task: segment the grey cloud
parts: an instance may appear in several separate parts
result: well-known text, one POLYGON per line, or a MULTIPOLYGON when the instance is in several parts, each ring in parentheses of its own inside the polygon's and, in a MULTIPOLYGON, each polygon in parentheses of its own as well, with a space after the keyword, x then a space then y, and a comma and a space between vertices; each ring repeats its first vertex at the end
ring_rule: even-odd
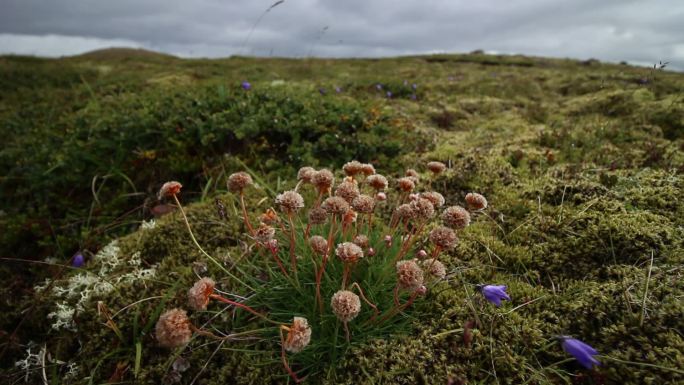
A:
MULTIPOLYGON (((384 0, 286 0, 263 17, 242 53, 260 55, 301 56, 309 54, 336 57, 359 56, 385 56, 434 52, 459 52, 481 49, 497 52, 580 58, 596 57, 603 60, 648 63, 667 60, 676 68, 684 69, 684 5, 680 0, 649 1, 615 0, 594 1, 590 0, 495 0, 491 1, 435 0, 414 1, 384 0), (321 37, 321 31, 324 26, 330 27, 321 37)), ((73 46, 75 36, 104 44, 108 41, 128 41, 141 46, 183 56, 226 56, 237 54, 254 23, 275 0, 152 0, 144 1, 126 0, 108 1, 84 0, 0 0, 0 36, 0 52, 12 52, 17 36, 32 36, 36 42, 41 35, 52 34, 51 41, 59 46, 55 36, 61 36, 73 46)))

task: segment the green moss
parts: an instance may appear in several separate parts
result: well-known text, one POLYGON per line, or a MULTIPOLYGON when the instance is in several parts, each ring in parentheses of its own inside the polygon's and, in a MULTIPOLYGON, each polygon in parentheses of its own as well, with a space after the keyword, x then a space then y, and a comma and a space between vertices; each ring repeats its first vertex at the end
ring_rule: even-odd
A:
MULTIPOLYGON (((647 69, 592 63, 474 54, 379 60, 297 60, 233 58, 223 61, 152 58, 125 60, 92 57, 63 61, 3 58, 1 83, 8 106, 0 112, 6 137, 16 138, 0 153, 1 166, 37 183, 25 188, 39 195, 23 203, 5 198, 16 208, 2 208, 3 246, 24 255, 70 256, 83 230, 53 234, 52 210, 80 211, 75 219, 90 211, 92 177, 106 175, 92 213, 103 224, 113 224, 122 207, 137 207, 165 179, 179 179, 185 183, 184 201, 221 194, 224 175, 246 165, 263 178, 259 198, 250 203, 255 215, 272 204, 268 189, 281 190, 286 183, 279 178, 301 165, 334 166, 357 156, 397 175, 402 167, 422 168, 426 160, 442 160, 452 168, 430 184, 455 205, 471 190, 486 194, 490 207, 463 232, 458 247, 446 257, 450 278, 431 291, 414 318, 406 317, 409 332, 371 338, 328 363, 333 370, 308 379, 308 383, 338 384, 379 383, 413 384, 452 383, 592 383, 658 384, 683 382, 684 350, 682 313, 684 234, 682 127, 682 75, 664 72, 644 87, 638 81, 653 74, 647 69), (563 352, 553 335, 570 334, 594 346, 603 355, 601 368, 588 372, 563 352), (506 284, 513 301, 496 310, 473 290, 478 283, 506 284), (46 132, 71 134, 79 153, 52 139, 46 132), (95 135, 126 134, 115 142, 87 141, 90 130, 95 135), (399 97, 387 100, 373 88, 377 82, 387 85, 399 97), (253 82, 256 92, 245 95, 234 92, 244 78, 253 82), (418 83, 418 101, 412 101, 403 81, 418 83), (466 341, 463 329, 471 320, 474 324, 466 341), (330 93, 337 84, 346 89, 341 95, 330 93), (321 86, 329 91, 325 97, 315 91, 321 86), (54 238, 65 252, 58 255, 54 238), (134 189, 117 170, 133 181, 134 189)), ((185 289, 194 281, 193 263, 204 259, 192 244, 177 213, 160 219, 155 229, 136 231, 137 221, 120 229, 131 234, 120 239, 121 255, 130 258, 138 252, 144 267, 156 266, 154 278, 122 283, 105 296, 94 296, 74 318, 79 332, 49 330, 57 298, 31 293, 36 276, 57 275, 58 271, 5 265, 3 273, 14 278, 3 289, 3 330, 9 330, 25 314, 31 314, 19 330, 18 341, 45 341, 53 358, 78 364, 82 371, 72 383, 106 382, 121 362, 130 366, 123 381, 156 384, 167 374, 176 353, 192 362, 182 381, 189 384, 196 374, 204 384, 286 383, 276 340, 205 344, 206 340, 192 341, 190 349, 173 353, 157 348, 148 328, 161 308, 183 305, 185 289), (122 339, 104 325, 96 303, 101 300, 113 313, 130 306, 115 317, 122 339), (142 345, 139 378, 132 378, 137 342, 142 345), (17 299, 16 292, 30 292, 33 296, 17 299)), ((238 235, 243 232, 231 195, 218 195, 227 205, 230 220, 221 221, 209 199, 189 207, 188 215, 201 244, 227 266, 251 256, 238 235)), ((2 179, 5 197, 25 183, 2 179)), ((108 277, 112 282, 134 269, 126 264, 108 277)), ((3 371, 17 377, 12 359, 4 358, 3 371)), ((53 382, 58 383, 67 368, 58 366, 53 382)), ((192 314, 193 322, 206 322, 208 314, 192 314)), ((21 357, 22 349, 12 344, 11 357, 21 357)), ((56 281, 62 285, 77 272, 72 271, 56 281)), ((104 245, 98 241, 84 245, 95 250, 104 245)), ((86 269, 95 274, 100 267, 90 264, 86 269)), ((231 290, 230 278, 218 283, 231 290)))

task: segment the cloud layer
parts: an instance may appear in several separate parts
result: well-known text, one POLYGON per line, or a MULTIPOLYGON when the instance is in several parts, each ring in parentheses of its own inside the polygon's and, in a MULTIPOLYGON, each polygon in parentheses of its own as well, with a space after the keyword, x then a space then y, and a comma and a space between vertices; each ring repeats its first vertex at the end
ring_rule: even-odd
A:
POLYGON ((223 57, 237 54, 300 57, 310 55, 332 57, 387 56, 439 52, 465 52, 477 49, 494 52, 584 59, 593 57, 608 61, 628 61, 639 65, 669 60, 673 68, 684 69, 684 4, 679 0, 642 1, 626 0, 514 0, 493 0, 480 2, 457 0, 374 0, 288 0, 263 14, 275 0, 123 0, 111 1, 75 0, 0 0, 0 53, 17 53, 50 56, 68 55, 111 46, 142 47, 186 57, 223 57))

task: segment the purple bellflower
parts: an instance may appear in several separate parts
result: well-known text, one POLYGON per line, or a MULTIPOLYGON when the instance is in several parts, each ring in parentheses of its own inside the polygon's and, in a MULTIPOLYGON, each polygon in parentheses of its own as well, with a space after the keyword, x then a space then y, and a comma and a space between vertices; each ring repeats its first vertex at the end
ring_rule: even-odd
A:
POLYGON ((501 306, 501 300, 512 300, 506 292, 506 285, 479 285, 477 288, 483 295, 486 299, 497 307, 501 306))
POLYGON ((82 267, 85 263, 85 258, 82 252, 78 251, 72 258, 72 262, 71 263, 73 267, 82 267))
POLYGON ((247 81, 243 81, 241 84, 241 87, 245 90, 250 90, 252 88, 251 84, 247 81))
POLYGON ((342 88, 338 86, 336 86, 335 89, 336 93, 340 93, 342 92, 342 88))
POLYGON ((393 95, 391 91, 387 91, 386 94, 387 98, 392 98, 393 95))
POLYGON ((579 340, 568 336, 560 336, 561 344, 564 351, 572 356, 583 366, 588 369, 592 369, 594 365, 598 366, 602 364, 595 358, 593 356, 599 354, 594 348, 579 340))
POLYGON ((377 85, 376 83, 376 89, 379 91, 381 91, 383 88, 382 84, 378 83, 377 85))

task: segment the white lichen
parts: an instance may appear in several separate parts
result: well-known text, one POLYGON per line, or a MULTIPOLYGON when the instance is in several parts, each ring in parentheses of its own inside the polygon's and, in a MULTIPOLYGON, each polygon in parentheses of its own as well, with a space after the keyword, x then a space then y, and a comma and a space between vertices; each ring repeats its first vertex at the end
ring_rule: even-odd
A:
POLYGON ((156 228, 157 224, 155 220, 154 219, 150 219, 152 220, 146 221, 143 220, 140 227, 141 230, 148 230, 156 228))
MULTIPOLYGON (((52 328, 56 330, 64 329, 76 331, 76 326, 73 320, 75 314, 92 310, 91 302, 95 297, 102 298, 114 291, 118 287, 122 287, 129 284, 154 278, 156 274, 156 265, 145 269, 141 269, 142 263, 141 252, 135 252, 127 258, 123 255, 117 241, 112 241, 93 257, 89 271, 80 272, 61 282, 56 282, 50 290, 56 309, 48 314, 48 319, 52 320, 52 328)), ((46 280, 43 285, 37 285, 35 288, 37 292, 44 292, 53 281, 46 280)))

